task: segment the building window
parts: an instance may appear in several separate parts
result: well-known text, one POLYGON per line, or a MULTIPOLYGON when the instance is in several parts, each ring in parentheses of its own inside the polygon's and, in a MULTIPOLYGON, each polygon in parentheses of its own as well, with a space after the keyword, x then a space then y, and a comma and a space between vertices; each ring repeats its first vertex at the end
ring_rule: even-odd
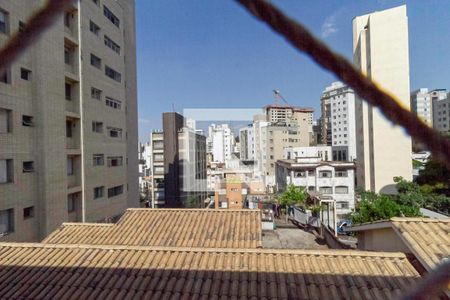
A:
POLYGON ((105 100, 106 105, 115 109, 117 109, 121 110, 121 101, 108 97, 106 97, 105 100))
POLYGON ((34 162, 32 161, 26 161, 24 162, 23 163, 23 172, 26 173, 34 172, 34 162))
POLYGON ((122 129, 110 127, 108 127, 108 134, 110 137, 117 138, 122 138, 122 129))
POLYGON ((0 134, 3 133, 8 133, 12 131, 12 117, 11 119, 12 111, 10 110, 0 108, 0 134))
POLYGON ((72 15, 70 12, 66 12, 64 15, 64 23, 66 27, 70 28, 72 15))
POLYGON ((116 26, 119 28, 120 26, 120 21, 104 4, 104 16, 108 19, 116 26))
POLYGON ((34 206, 32 206, 30 207, 24 208, 23 211, 23 218, 26 219, 33 218, 35 214, 34 210, 34 206))
POLYGON ((73 159, 74 161, 73 157, 68 157, 67 160, 67 175, 69 176, 74 175, 74 171, 73 164, 74 164, 73 159))
POLYGON ((66 137, 71 138, 72 138, 72 130, 73 122, 70 120, 66 120, 66 137))
POLYGON ((332 194, 332 187, 319 187, 319 192, 323 194, 332 194))
POLYGON ((64 60, 65 64, 70 65, 71 65, 71 49, 68 47, 64 47, 64 60))
POLYGON ((119 156, 117 157, 108 157, 107 159, 108 167, 113 167, 122 166, 123 164, 123 157, 119 156))
POLYGON ((339 209, 348 209, 349 207, 349 203, 344 201, 338 201, 340 202, 336 202, 336 208, 339 209))
POLYGON ((5 70, 3 73, 0 73, 0 82, 7 84, 10 84, 11 82, 11 80, 10 69, 5 70))
POLYGON ((120 186, 113 187, 108 189, 108 198, 109 198, 119 195, 123 193, 123 185, 118 185, 120 186))
POLYGON ((8 14, 7 12, 0 9, 0 32, 5 33, 3 34, 8 34, 8 14))
POLYGON ((73 194, 69 194, 68 197, 68 212, 70 213, 75 211, 76 205, 76 196, 73 194))
POLYGON ((346 186, 336 186, 335 189, 335 193, 338 194, 348 194, 348 187, 346 186))
POLYGON ((319 174, 319 178, 331 178, 332 176, 332 172, 330 171, 320 171, 319 174))
POLYGON ((99 69, 101 69, 101 59, 95 55, 91 53, 90 57, 90 61, 91 65, 99 69))
POLYGON ((26 24, 24 22, 20 21, 19 20, 19 24, 18 28, 19 32, 23 32, 25 30, 26 24))
POLYGON ((94 199, 102 198, 104 195, 104 186, 99 186, 101 187, 95 187, 94 190, 94 199))
POLYGON ((23 115, 22 118, 22 125, 25 126, 29 127, 33 127, 33 117, 31 116, 23 115))
POLYGON ((348 172, 346 171, 335 171, 335 177, 348 177, 348 172))
POLYGON ((90 19, 90 23, 89 27, 91 32, 98 36, 100 31, 100 27, 91 20, 90 19))
POLYGON ((101 100, 102 91, 101 90, 94 87, 91 87, 91 97, 94 99, 101 100))
POLYGON ((301 177, 305 177, 307 176, 307 172, 305 171, 297 171, 295 172, 294 173, 294 177, 296 178, 301 177))
POLYGON ((118 54, 120 54, 120 46, 111 39, 106 35, 104 35, 104 44, 108 47, 114 51, 118 54))
POLYGON ((105 75, 109 77, 118 82, 121 82, 121 74, 108 66, 105 66, 105 75))
POLYGON ((8 183, 13 182, 13 160, 11 159, 0 159, 0 184, 3 183, 8 183))
POLYGON ((72 100, 72 86, 71 84, 66 82, 65 85, 65 99, 68 100, 72 100))
POLYGON ((3 236, 8 234, 14 232, 14 209, 8 209, 6 210, 0 210, 0 236, 3 236))
POLYGON ((31 80, 31 71, 27 69, 23 68, 21 68, 21 79, 26 80, 31 80))
POLYGON ((104 155, 102 154, 93 154, 93 166, 99 166, 104 165, 104 155))
POLYGON ((98 133, 102 133, 103 131, 103 122, 99 122, 93 121, 92 124, 92 131, 98 133))

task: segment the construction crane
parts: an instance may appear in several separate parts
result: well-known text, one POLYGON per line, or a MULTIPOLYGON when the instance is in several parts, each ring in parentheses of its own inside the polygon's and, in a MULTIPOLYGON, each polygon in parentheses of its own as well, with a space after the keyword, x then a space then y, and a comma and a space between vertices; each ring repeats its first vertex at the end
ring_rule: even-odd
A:
POLYGON ((279 90, 275 89, 272 91, 274 92, 275 100, 276 104, 278 101, 276 100, 281 99, 287 104, 289 103, 285 100, 285 99, 281 94, 279 90))

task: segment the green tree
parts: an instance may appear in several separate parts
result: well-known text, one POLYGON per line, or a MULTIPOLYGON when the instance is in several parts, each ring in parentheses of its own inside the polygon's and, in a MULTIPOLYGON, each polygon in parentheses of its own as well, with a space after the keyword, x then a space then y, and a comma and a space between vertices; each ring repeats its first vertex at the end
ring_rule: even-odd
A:
POLYGON ((381 195, 371 192, 363 192, 361 195, 361 200, 355 212, 351 214, 350 218, 354 224, 372 222, 380 220, 386 220, 391 218, 400 216, 411 217, 421 216, 418 205, 405 205, 398 202, 394 196, 390 195, 381 195))
POLYGON ((296 186, 292 184, 289 184, 284 192, 279 196, 280 204, 284 206, 290 206, 294 205, 305 206, 306 200, 308 196, 308 195, 304 187, 296 186))

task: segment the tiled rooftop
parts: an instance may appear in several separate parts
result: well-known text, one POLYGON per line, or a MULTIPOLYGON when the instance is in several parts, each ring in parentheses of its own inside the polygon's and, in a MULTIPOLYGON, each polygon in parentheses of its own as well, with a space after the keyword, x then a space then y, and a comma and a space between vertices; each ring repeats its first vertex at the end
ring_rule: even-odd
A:
POLYGON ((65 223, 43 241, 44 243, 63 244, 115 245, 146 246, 189 247, 234 248, 255 248, 262 247, 262 239, 261 218, 259 210, 225 210, 203 209, 129 209, 116 224, 97 224, 65 223))
POLYGON ((433 269, 444 260, 450 258, 450 219, 411 218, 392 218, 391 220, 393 229, 397 232, 408 247, 427 270, 433 269))
POLYGON ((139 299, 143 298, 162 299, 172 298, 195 299, 216 299, 220 297, 245 299, 250 298, 283 299, 391 299, 409 290, 419 276, 404 254, 351 251, 309 250, 218 249, 194 248, 169 248, 157 247, 72 245, 30 244, 16 244, 0 243, 0 298, 10 299, 19 298, 35 299, 42 298, 65 299, 139 299))

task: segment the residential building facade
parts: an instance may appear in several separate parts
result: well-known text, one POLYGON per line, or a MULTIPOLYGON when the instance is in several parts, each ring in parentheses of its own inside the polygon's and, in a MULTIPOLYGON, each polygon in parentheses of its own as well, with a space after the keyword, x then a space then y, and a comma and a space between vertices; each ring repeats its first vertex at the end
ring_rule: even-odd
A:
POLYGON ((336 214, 341 215, 349 213, 355 206, 355 186, 354 182, 355 174, 355 164, 352 162, 324 162, 318 157, 316 158, 306 157, 287 160, 281 160, 277 161, 277 172, 276 176, 277 184, 277 189, 279 192, 285 190, 286 186, 290 184, 304 187, 309 192, 313 192, 317 194, 331 197, 336 203, 336 214))
POLYGON ((429 92, 428 88, 421 88, 416 90, 411 93, 410 103, 411 107, 411 111, 415 113, 417 117, 423 121, 426 124, 431 127, 433 127, 433 109, 431 96, 429 92))
POLYGON ((183 116, 175 112, 163 113, 163 131, 155 131, 151 134, 152 156, 153 165, 151 169, 153 173, 152 180, 152 207, 157 208, 192 207, 204 207, 204 202, 207 196, 206 165, 206 137, 200 134, 194 129, 187 126, 183 116))
POLYGON ((430 92, 431 100, 433 104, 433 128, 442 133, 446 133, 450 132, 450 97, 445 89, 437 89, 439 90, 434 90, 430 92))
MULTIPOLYGON (((121 215, 127 207, 139 206, 136 80, 135 15, 134 0, 105 0, 101 1, 75 1, 59 20, 31 45, 27 50, 5 73, 0 75, 0 186, 0 241, 38 241, 54 230, 63 222, 98 222, 109 220, 121 215)), ((26 21, 44 2, 36 0, 6 0, 0 2, 0 12, 3 25, 0 29, 0 46, 4 45, 10 37, 25 26, 26 21)))
MULTIPOLYGON (((409 68, 408 27, 406 5, 353 18, 353 56, 355 65, 365 74, 390 93, 398 98, 402 106, 409 109, 410 101, 409 68)), ((393 179, 397 176, 401 176, 407 180, 412 180, 411 147, 411 138, 398 126, 393 126, 391 121, 387 120, 380 111, 365 102, 357 95, 355 105, 357 148, 357 185, 361 189, 384 193, 397 193, 393 179)))
POLYGON ((212 156, 214 162, 224 162, 229 159, 231 159, 234 151, 235 142, 233 134, 230 129, 228 124, 221 124, 217 125, 215 124, 211 124, 208 129, 208 138, 209 150, 212 156))
POLYGON ((332 161, 332 155, 333 151, 331 146, 323 145, 316 145, 318 146, 300 147, 285 147, 284 150, 283 159, 309 158, 319 158, 323 161, 332 161))
POLYGON ((254 161, 255 159, 255 130, 252 124, 248 126, 239 130, 240 152, 240 160, 245 161, 254 161))

